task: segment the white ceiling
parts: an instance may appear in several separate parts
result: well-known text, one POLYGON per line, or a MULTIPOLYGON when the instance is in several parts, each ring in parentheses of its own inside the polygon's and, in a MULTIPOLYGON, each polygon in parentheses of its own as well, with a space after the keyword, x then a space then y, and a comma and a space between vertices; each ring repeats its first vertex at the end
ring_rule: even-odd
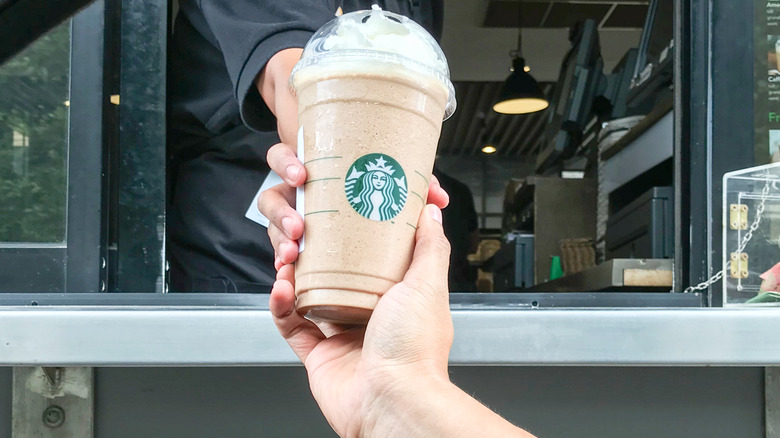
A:
MULTIPOLYGON (((518 30, 502 28, 485 28, 481 26, 487 6, 488 0, 445 0, 445 13, 442 46, 449 61, 452 79, 456 81, 503 81, 509 73, 510 58, 508 53, 516 48, 518 30)), ((533 28, 523 30, 523 53, 527 64, 532 68, 531 73, 538 81, 552 82, 557 80, 562 59, 569 47, 568 36, 568 29, 533 28)), ((600 30, 600 42, 605 65, 605 72, 609 72, 629 49, 638 46, 641 30, 600 30)))

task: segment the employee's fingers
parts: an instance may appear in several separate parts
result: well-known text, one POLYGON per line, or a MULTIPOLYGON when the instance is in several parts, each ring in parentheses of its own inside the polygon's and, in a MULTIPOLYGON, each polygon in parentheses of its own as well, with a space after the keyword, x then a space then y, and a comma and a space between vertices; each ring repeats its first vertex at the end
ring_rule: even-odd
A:
POLYGON ((416 243, 412 263, 404 278, 403 282, 424 295, 429 295, 433 298, 437 299, 447 295, 447 279, 449 266, 450 244, 443 232, 441 211, 436 205, 427 205, 421 214, 416 235, 416 243))
POLYGON ((298 251, 297 240, 303 235, 303 219, 291 205, 294 198, 294 189, 284 184, 280 184, 263 192, 258 199, 258 210, 269 219, 268 233, 275 252, 275 258, 274 265, 277 270, 284 264, 292 263, 297 259, 298 251))
POLYGON ((295 311, 294 305, 295 301, 294 289, 292 283, 284 279, 293 276, 293 265, 286 265, 279 271, 269 299, 269 307, 274 321, 278 330, 301 361, 305 363, 307 357, 314 347, 326 337, 315 324, 307 320, 295 311))
POLYGON ((281 265, 293 263, 297 259, 298 253, 298 242, 287 237, 285 233, 274 225, 270 224, 268 228, 268 233, 276 255, 275 260, 275 267, 278 271, 281 265))
POLYGON ((267 155, 266 160, 270 168, 276 172, 289 186, 297 187, 303 184, 306 180, 306 171, 303 165, 297 157, 295 151, 292 146, 284 143, 279 143, 269 149, 267 155))
POLYGON ((282 184, 281 184, 264 191, 260 196, 258 200, 258 208, 263 215, 268 218, 271 224, 282 230, 289 239, 296 240, 300 238, 303 232, 303 219, 292 206, 294 197, 294 190, 282 184))
POLYGON ((445 190, 441 186, 438 180, 435 176, 432 176, 430 182, 427 202, 433 204, 437 206, 441 209, 445 208, 449 202, 449 196, 445 190))

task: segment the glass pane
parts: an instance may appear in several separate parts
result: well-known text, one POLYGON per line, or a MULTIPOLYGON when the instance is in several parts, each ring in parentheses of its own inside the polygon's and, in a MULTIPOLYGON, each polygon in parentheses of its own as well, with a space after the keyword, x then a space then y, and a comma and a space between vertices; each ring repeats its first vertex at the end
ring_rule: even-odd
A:
POLYGON ((755 134, 755 164, 759 165, 780 161, 780 55, 780 9, 775 2, 763 0, 754 0, 755 24, 753 29, 755 52, 755 82, 754 86, 755 134))
POLYGON ((0 242, 61 242, 65 241, 66 173, 68 134, 69 80, 70 62, 70 20, 44 36, 0 67, 0 242))

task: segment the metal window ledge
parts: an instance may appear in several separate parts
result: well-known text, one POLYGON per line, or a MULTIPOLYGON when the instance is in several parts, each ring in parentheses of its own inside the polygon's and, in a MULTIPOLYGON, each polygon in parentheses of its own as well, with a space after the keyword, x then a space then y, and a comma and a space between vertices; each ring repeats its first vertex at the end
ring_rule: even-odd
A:
MULTIPOLYGON (((780 309, 679 309, 567 310, 453 307, 455 339, 450 358, 452 365, 549 365, 770 366, 780 365, 780 309)), ((58 306, 46 307, 17 307, 0 307, 0 366, 186 366, 295 365, 299 363, 277 332, 268 310, 252 307, 204 308, 136 306, 119 308, 58 306)))

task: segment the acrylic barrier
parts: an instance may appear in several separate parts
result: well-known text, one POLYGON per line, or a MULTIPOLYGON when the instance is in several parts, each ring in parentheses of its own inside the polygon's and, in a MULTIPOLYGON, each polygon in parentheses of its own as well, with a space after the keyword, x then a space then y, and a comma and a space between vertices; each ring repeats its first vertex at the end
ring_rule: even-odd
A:
POLYGON ((722 282, 724 301, 724 306, 780 306, 780 162, 727 173, 723 176, 723 259, 722 282))

